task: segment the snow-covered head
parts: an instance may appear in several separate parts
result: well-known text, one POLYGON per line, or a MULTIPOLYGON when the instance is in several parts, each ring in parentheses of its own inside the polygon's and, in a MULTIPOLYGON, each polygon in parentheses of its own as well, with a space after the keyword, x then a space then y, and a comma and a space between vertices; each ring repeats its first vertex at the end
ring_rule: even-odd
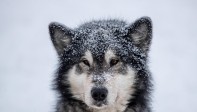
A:
POLYGON ((147 67, 147 54, 149 50, 150 45, 152 36, 152 26, 150 18, 144 17, 139 19, 130 25, 123 21, 115 20, 109 20, 93 21, 86 23, 75 29, 71 29, 61 24, 54 22, 49 25, 49 27, 51 38, 60 59, 59 68, 57 72, 57 76, 55 81, 56 85, 56 89, 60 92, 62 98, 66 101, 70 100, 75 101, 80 101, 90 107, 96 110, 106 110, 113 111, 113 109, 117 109, 121 111, 125 109, 129 103, 130 103, 134 100, 139 89, 145 89, 149 83, 147 78, 149 74, 147 67))

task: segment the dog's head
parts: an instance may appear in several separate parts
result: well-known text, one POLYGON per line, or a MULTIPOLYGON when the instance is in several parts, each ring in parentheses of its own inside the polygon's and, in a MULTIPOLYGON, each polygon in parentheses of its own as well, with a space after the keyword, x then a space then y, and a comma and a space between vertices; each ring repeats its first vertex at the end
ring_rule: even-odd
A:
POLYGON ((152 35, 152 27, 150 19, 145 17, 139 19, 130 25, 127 25, 124 21, 113 20, 95 21, 88 23, 84 24, 78 28, 74 29, 67 28, 67 27, 58 23, 51 23, 49 27, 51 38, 59 57, 60 61, 60 66, 58 70, 56 82, 57 88, 65 99, 74 99, 79 100, 83 102, 89 106, 95 109, 101 109, 112 106, 114 107, 119 106, 125 106, 132 97, 138 87, 143 87, 143 84, 139 85, 137 76, 137 72, 138 72, 146 67, 146 63, 147 53, 149 49, 150 44, 152 35))

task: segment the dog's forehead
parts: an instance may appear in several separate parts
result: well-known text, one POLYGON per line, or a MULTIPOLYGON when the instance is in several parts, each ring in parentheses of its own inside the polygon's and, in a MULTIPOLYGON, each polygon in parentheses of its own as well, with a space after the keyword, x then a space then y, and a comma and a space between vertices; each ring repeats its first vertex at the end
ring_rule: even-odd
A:
MULTIPOLYGON (((122 42, 124 41, 123 36, 125 36, 127 33, 126 28, 125 30, 126 23, 122 21, 114 20, 107 20, 105 21, 95 21, 87 23, 86 23, 75 29, 78 33, 77 32, 77 37, 81 39, 78 40, 81 40, 80 45, 84 52, 88 50, 92 53, 93 56, 99 57, 104 57, 104 55, 107 51, 108 49, 122 49, 123 44, 122 42)), ((118 50, 114 50, 116 51, 118 50)))
POLYGON ((94 55, 103 54, 103 53, 107 51, 106 50, 110 48, 112 49, 117 46, 118 43, 120 43, 120 37, 119 39, 114 35, 113 34, 111 31, 105 29, 99 28, 100 29, 92 30, 92 32, 87 34, 85 38, 84 36, 83 39, 82 39, 84 48, 90 50, 94 55))
POLYGON ((118 40, 114 39, 109 35, 108 36, 110 37, 106 37, 104 36, 102 37, 98 36, 94 36, 90 38, 89 38, 84 42, 84 46, 86 46, 85 48, 91 52, 92 56, 96 58, 97 57, 104 58, 105 55, 109 49, 115 49, 116 46, 118 46, 118 40))

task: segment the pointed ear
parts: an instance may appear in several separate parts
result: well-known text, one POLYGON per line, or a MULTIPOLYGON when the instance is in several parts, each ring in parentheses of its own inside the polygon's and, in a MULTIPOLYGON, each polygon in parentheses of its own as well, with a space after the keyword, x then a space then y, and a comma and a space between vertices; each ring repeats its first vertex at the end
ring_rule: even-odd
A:
POLYGON ((63 25, 56 22, 53 22, 49 24, 49 30, 51 38, 51 39, 56 50, 58 54, 59 55, 63 53, 64 48, 68 46, 71 42, 71 39, 74 34, 72 30, 68 28, 63 25))
POLYGON ((147 54, 148 51, 151 43, 152 35, 152 23, 150 18, 148 17, 143 17, 137 20, 132 24, 128 27, 128 34, 131 39, 132 39, 133 43, 147 54))

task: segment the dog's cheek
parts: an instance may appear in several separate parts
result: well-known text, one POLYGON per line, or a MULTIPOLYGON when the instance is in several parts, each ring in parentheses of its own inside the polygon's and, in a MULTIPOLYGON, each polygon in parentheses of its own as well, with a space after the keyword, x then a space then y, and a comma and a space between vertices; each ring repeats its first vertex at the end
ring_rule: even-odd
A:
POLYGON ((115 84, 115 79, 113 78, 106 83, 106 87, 108 91, 107 101, 109 105, 113 105, 115 103, 118 91, 118 89, 115 84))
POLYGON ((94 84, 92 82, 92 76, 90 75, 86 77, 86 81, 84 83, 84 92, 85 90, 84 94, 85 92, 84 97, 84 102, 89 106, 91 106, 93 102, 91 95, 91 89, 93 88, 94 84))
POLYGON ((135 92, 133 91, 135 91, 133 85, 134 87, 135 79, 135 71, 131 68, 128 67, 127 72, 126 74, 121 74, 117 75, 116 80, 116 88, 118 89, 117 92, 118 90, 117 100, 116 98, 117 105, 116 105, 117 107, 121 105, 125 105, 127 104, 129 99, 132 98, 131 94, 135 92))
POLYGON ((70 86, 70 90, 74 98, 76 98, 80 100, 84 100, 85 87, 83 86, 86 84, 84 84, 86 81, 86 75, 84 74, 78 74, 76 71, 76 67, 74 66, 68 73, 68 79, 70 86))

